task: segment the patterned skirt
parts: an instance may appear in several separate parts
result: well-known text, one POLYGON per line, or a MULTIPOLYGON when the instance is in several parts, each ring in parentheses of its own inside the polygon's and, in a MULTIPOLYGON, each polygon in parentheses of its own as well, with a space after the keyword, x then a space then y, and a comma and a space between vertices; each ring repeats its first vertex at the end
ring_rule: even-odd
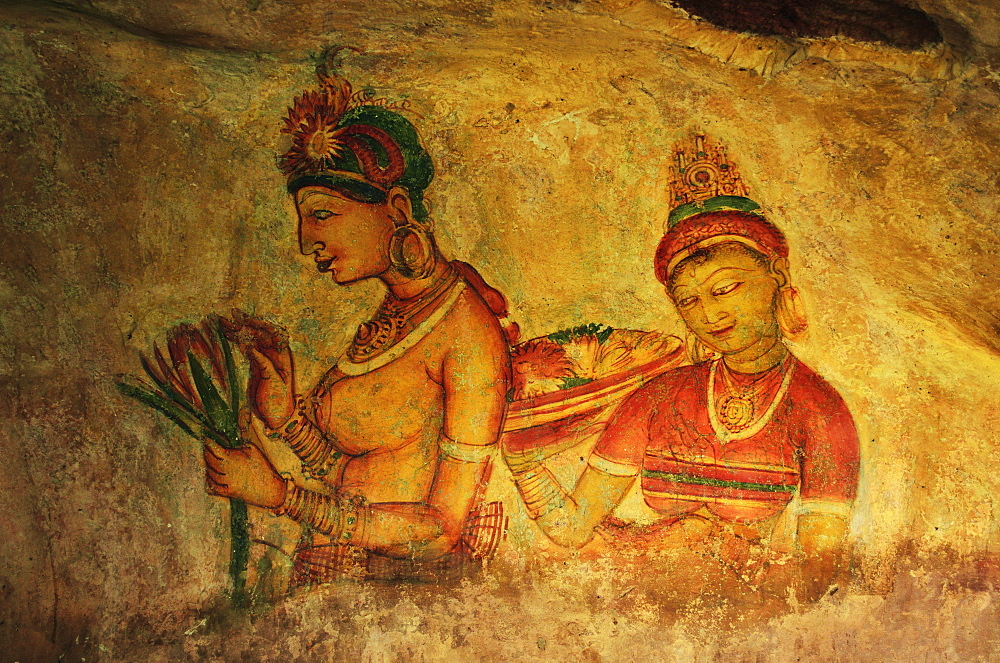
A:
POLYGON ((298 587, 327 583, 343 579, 374 580, 399 580, 417 582, 446 582, 456 580, 474 573, 480 569, 483 561, 493 555, 507 532, 507 520, 501 502, 490 502, 473 511, 468 518, 459 544, 454 551, 432 560, 420 560, 390 557, 350 545, 332 541, 329 537, 313 532, 307 532, 295 551, 291 581, 291 586, 298 587))

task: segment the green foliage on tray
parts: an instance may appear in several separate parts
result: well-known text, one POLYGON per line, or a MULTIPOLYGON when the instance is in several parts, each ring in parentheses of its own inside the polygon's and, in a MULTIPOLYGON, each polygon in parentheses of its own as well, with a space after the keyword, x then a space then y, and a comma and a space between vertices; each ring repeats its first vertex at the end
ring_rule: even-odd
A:
POLYGON ((590 383, 594 381, 593 378, 581 377, 565 377, 560 387, 561 390, 571 389, 572 388, 590 383))
POLYGON ((603 344, 610 336, 614 330, 612 327, 599 323, 589 323, 552 333, 546 337, 557 344, 563 345, 585 336, 594 336, 600 344, 603 344))

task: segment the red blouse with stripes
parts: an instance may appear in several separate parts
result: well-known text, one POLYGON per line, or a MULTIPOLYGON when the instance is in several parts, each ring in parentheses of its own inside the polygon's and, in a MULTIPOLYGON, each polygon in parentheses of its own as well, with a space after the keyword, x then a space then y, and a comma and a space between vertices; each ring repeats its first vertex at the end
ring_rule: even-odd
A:
POLYGON ((676 369, 646 384, 621 405, 594 450, 594 454, 624 471, 632 469, 641 474, 643 495, 649 507, 667 516, 677 516, 706 507, 719 518, 747 523, 769 517, 784 509, 798 489, 803 502, 815 500, 848 503, 855 497, 858 479, 859 443, 853 420, 842 398, 826 381, 792 356, 786 363, 771 370, 793 370, 790 381, 771 418, 758 433, 744 439, 725 442, 716 435, 708 414, 708 387, 711 362, 676 369))

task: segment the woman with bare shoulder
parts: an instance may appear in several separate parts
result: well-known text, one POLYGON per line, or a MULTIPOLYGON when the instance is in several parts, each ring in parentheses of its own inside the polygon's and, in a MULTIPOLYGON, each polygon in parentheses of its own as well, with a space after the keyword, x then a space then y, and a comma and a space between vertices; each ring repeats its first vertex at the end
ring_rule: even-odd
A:
POLYGON ((489 550, 490 532, 470 532, 470 519, 479 507, 490 471, 490 459, 502 426, 510 379, 508 327, 505 333, 506 302, 469 264, 446 260, 435 244, 422 194, 433 178, 433 166, 412 124, 397 109, 353 92, 346 81, 321 76, 321 87, 297 97, 284 124, 294 143, 280 160, 297 212, 299 250, 339 286, 375 278, 386 287, 385 297, 372 320, 361 325, 343 356, 313 388, 301 393, 286 333, 272 324, 239 313, 224 322, 227 333, 250 362, 248 398, 253 417, 247 435, 256 443, 230 451, 208 442, 205 453, 209 490, 215 494, 240 499, 302 524, 302 537, 294 553, 292 585, 307 585, 341 577, 434 579, 489 550), (290 449, 302 463, 299 479, 280 476, 273 460, 290 449))

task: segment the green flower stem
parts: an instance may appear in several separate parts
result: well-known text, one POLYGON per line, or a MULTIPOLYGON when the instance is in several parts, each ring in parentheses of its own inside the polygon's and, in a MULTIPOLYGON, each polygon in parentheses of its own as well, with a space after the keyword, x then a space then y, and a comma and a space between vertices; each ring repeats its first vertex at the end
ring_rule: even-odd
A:
MULTIPOLYGON (((224 364, 226 373, 215 377, 226 384, 217 384, 192 351, 187 352, 187 369, 175 365, 175 370, 188 370, 201 403, 200 407, 173 388, 168 378, 159 376, 147 359, 139 355, 143 368, 156 387, 142 383, 117 382, 120 393, 162 413, 192 438, 204 442, 205 438, 210 438, 225 448, 234 449, 243 445, 239 430, 239 417, 241 398, 240 373, 236 365, 230 344, 223 331, 217 318, 211 318, 211 333, 215 334, 222 352, 222 359, 215 356, 207 357, 213 366, 224 364)), ((232 581, 231 603, 233 607, 245 607, 249 602, 249 594, 246 586, 250 547, 249 522, 247 506, 243 500, 230 499, 230 521, 231 545, 229 571, 232 581)))
POLYGON ((229 570, 233 586, 231 600, 233 607, 245 607, 248 602, 248 596, 246 588, 247 572, 249 558, 250 544, 248 510, 245 502, 237 499, 230 499, 231 551, 229 570))

